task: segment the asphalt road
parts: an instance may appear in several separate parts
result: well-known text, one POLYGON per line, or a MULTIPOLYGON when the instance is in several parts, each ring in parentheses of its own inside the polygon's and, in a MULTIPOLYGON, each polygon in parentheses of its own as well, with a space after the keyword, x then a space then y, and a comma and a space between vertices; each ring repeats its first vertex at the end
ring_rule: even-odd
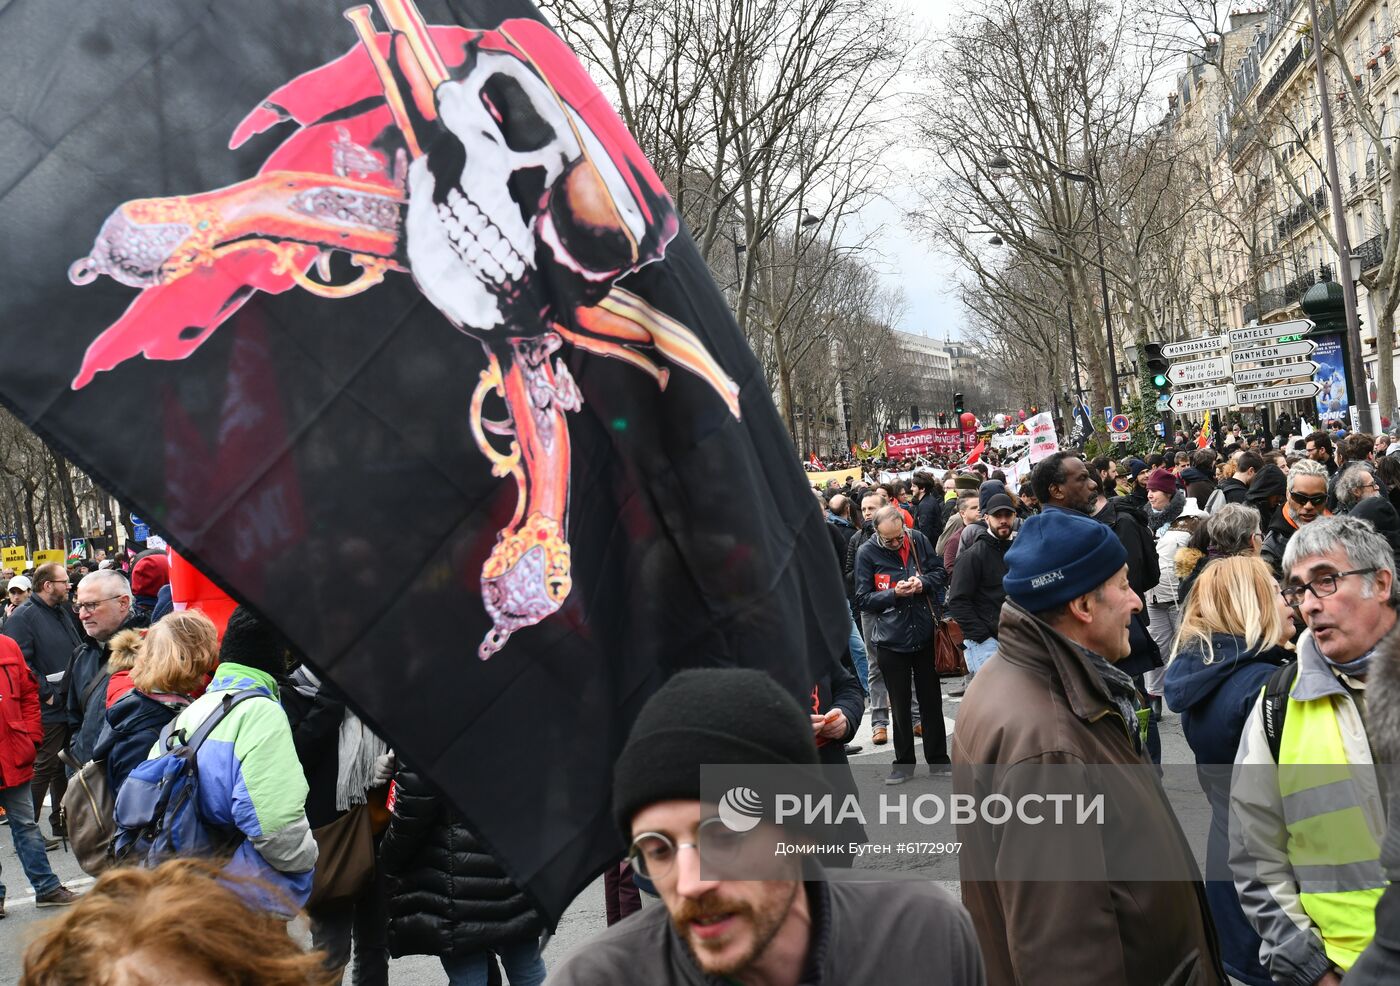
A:
MULTIPOLYGON (((36 909, 32 891, 24 877, 6 827, 0 829, 0 873, 8 888, 7 919, 0 923, 0 986, 19 983, 24 951, 42 922, 56 912, 36 909)), ((606 927, 602 879, 585 889, 570 906, 545 952, 546 965, 552 969, 606 927)), ((393 960, 389 977, 396 986, 427 986, 447 983, 437 958, 417 956, 393 960)), ((1161 726, 1164 763, 1190 764, 1194 761, 1182 735, 1177 716, 1168 714, 1161 726)), ((93 882, 80 871, 72 854, 59 849, 49 856, 55 871, 69 888, 80 892, 93 882)), ((855 740, 863 748, 852 759, 865 764, 889 762, 893 759, 892 745, 877 747, 871 743, 871 729, 867 719, 855 740)), ((945 713, 950 737, 954 727, 959 700, 945 700, 945 713)), ((304 923, 293 926, 294 933, 306 937, 304 923)), ((956 895, 956 882, 938 881, 956 895)))

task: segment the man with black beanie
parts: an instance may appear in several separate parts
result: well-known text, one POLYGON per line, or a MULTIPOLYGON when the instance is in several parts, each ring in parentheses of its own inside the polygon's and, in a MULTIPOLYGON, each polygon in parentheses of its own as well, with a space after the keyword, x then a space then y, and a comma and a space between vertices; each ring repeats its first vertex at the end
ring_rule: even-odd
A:
POLYGON ((953 986, 969 986, 986 981, 968 913, 942 889, 928 882, 858 883, 824 881, 819 863, 787 859, 784 879, 703 879, 701 853, 709 860, 710 846, 777 842, 780 830, 765 820, 738 839, 729 827, 713 842, 709 836, 722 823, 715 805, 700 801, 702 764, 776 764, 816 770, 818 759, 811 725, 798 703, 762 672, 734 669, 682 671, 665 684, 642 708, 614 771, 614 817, 631 846, 632 863, 651 879, 666 908, 646 908, 612 927, 578 951, 550 978, 551 986, 591 986, 602 983, 690 986, 715 981, 744 984, 844 984, 933 980, 953 986))

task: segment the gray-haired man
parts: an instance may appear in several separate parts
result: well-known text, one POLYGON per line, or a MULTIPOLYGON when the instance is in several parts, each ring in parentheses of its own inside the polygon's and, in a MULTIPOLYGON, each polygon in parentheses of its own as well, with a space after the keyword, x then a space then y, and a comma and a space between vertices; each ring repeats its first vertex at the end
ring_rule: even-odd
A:
POLYGON ((1395 557, 1388 543, 1364 520, 1342 516, 1319 518, 1299 528, 1288 542, 1282 566, 1287 578, 1283 593, 1308 625, 1298 644, 1298 660, 1275 673, 1257 701, 1243 731, 1231 793, 1230 860, 1245 915, 1262 938, 1261 958, 1276 982, 1293 984, 1338 983, 1375 933, 1375 909, 1385 884, 1379 857, 1387 819, 1375 773, 1365 714, 1366 682, 1376 647, 1395 627, 1395 557))

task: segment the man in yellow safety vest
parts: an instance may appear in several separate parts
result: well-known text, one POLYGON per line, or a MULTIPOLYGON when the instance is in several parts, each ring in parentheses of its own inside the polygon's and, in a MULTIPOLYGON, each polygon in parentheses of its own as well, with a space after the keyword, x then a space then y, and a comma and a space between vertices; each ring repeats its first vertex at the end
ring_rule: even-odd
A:
POLYGON ((1379 858, 1387 818, 1366 729, 1366 681, 1375 648, 1396 624, 1395 557, 1387 541, 1365 520, 1343 516, 1321 518, 1299 529, 1290 540, 1283 559, 1283 595, 1309 627, 1299 640, 1297 661, 1280 669, 1263 689, 1243 730, 1231 793, 1230 864, 1245 914, 1262 938, 1261 958, 1276 983, 1304 986, 1337 984, 1375 934, 1375 908, 1385 886, 1379 858))

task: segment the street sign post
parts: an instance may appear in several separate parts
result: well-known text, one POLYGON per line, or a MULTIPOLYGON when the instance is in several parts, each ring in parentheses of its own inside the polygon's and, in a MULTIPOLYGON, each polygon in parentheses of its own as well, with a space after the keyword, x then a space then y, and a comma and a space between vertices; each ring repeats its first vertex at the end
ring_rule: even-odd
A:
POLYGON ((1231 360, 1234 365, 1270 360, 1291 358, 1310 355, 1317 347, 1317 343, 1309 338, 1288 343, 1260 346, 1247 349, 1232 349, 1231 360))
POLYGON ((1225 384, 1196 390, 1174 392, 1171 398, 1171 409, 1178 413, 1193 413, 1228 405, 1234 403, 1234 388, 1232 384, 1225 384))
POLYGON ((1229 376, 1229 363, 1224 355, 1172 364, 1168 369, 1168 378, 1173 385, 1202 383, 1223 380, 1229 376))
POLYGON ((1249 326, 1228 332, 1228 342, 1231 347, 1238 347, 1251 344, 1271 342, 1285 336, 1304 334, 1314 328, 1314 323, 1308 319, 1301 319, 1262 325, 1249 326))
POLYGON ((1321 385, 1313 380, 1296 383, 1237 391, 1237 402, 1241 404, 1252 404, 1291 400, 1315 397, 1321 390, 1321 385))
POLYGON ((1162 356, 1169 359, 1212 352, 1227 347, 1227 336, 1222 334, 1177 342, 1163 345, 1161 351, 1162 356))
POLYGON ((1320 365, 1314 361, 1306 360, 1298 362, 1250 369, 1234 370, 1233 380, 1236 385, 1269 382, 1301 376, 1312 376, 1320 365))

